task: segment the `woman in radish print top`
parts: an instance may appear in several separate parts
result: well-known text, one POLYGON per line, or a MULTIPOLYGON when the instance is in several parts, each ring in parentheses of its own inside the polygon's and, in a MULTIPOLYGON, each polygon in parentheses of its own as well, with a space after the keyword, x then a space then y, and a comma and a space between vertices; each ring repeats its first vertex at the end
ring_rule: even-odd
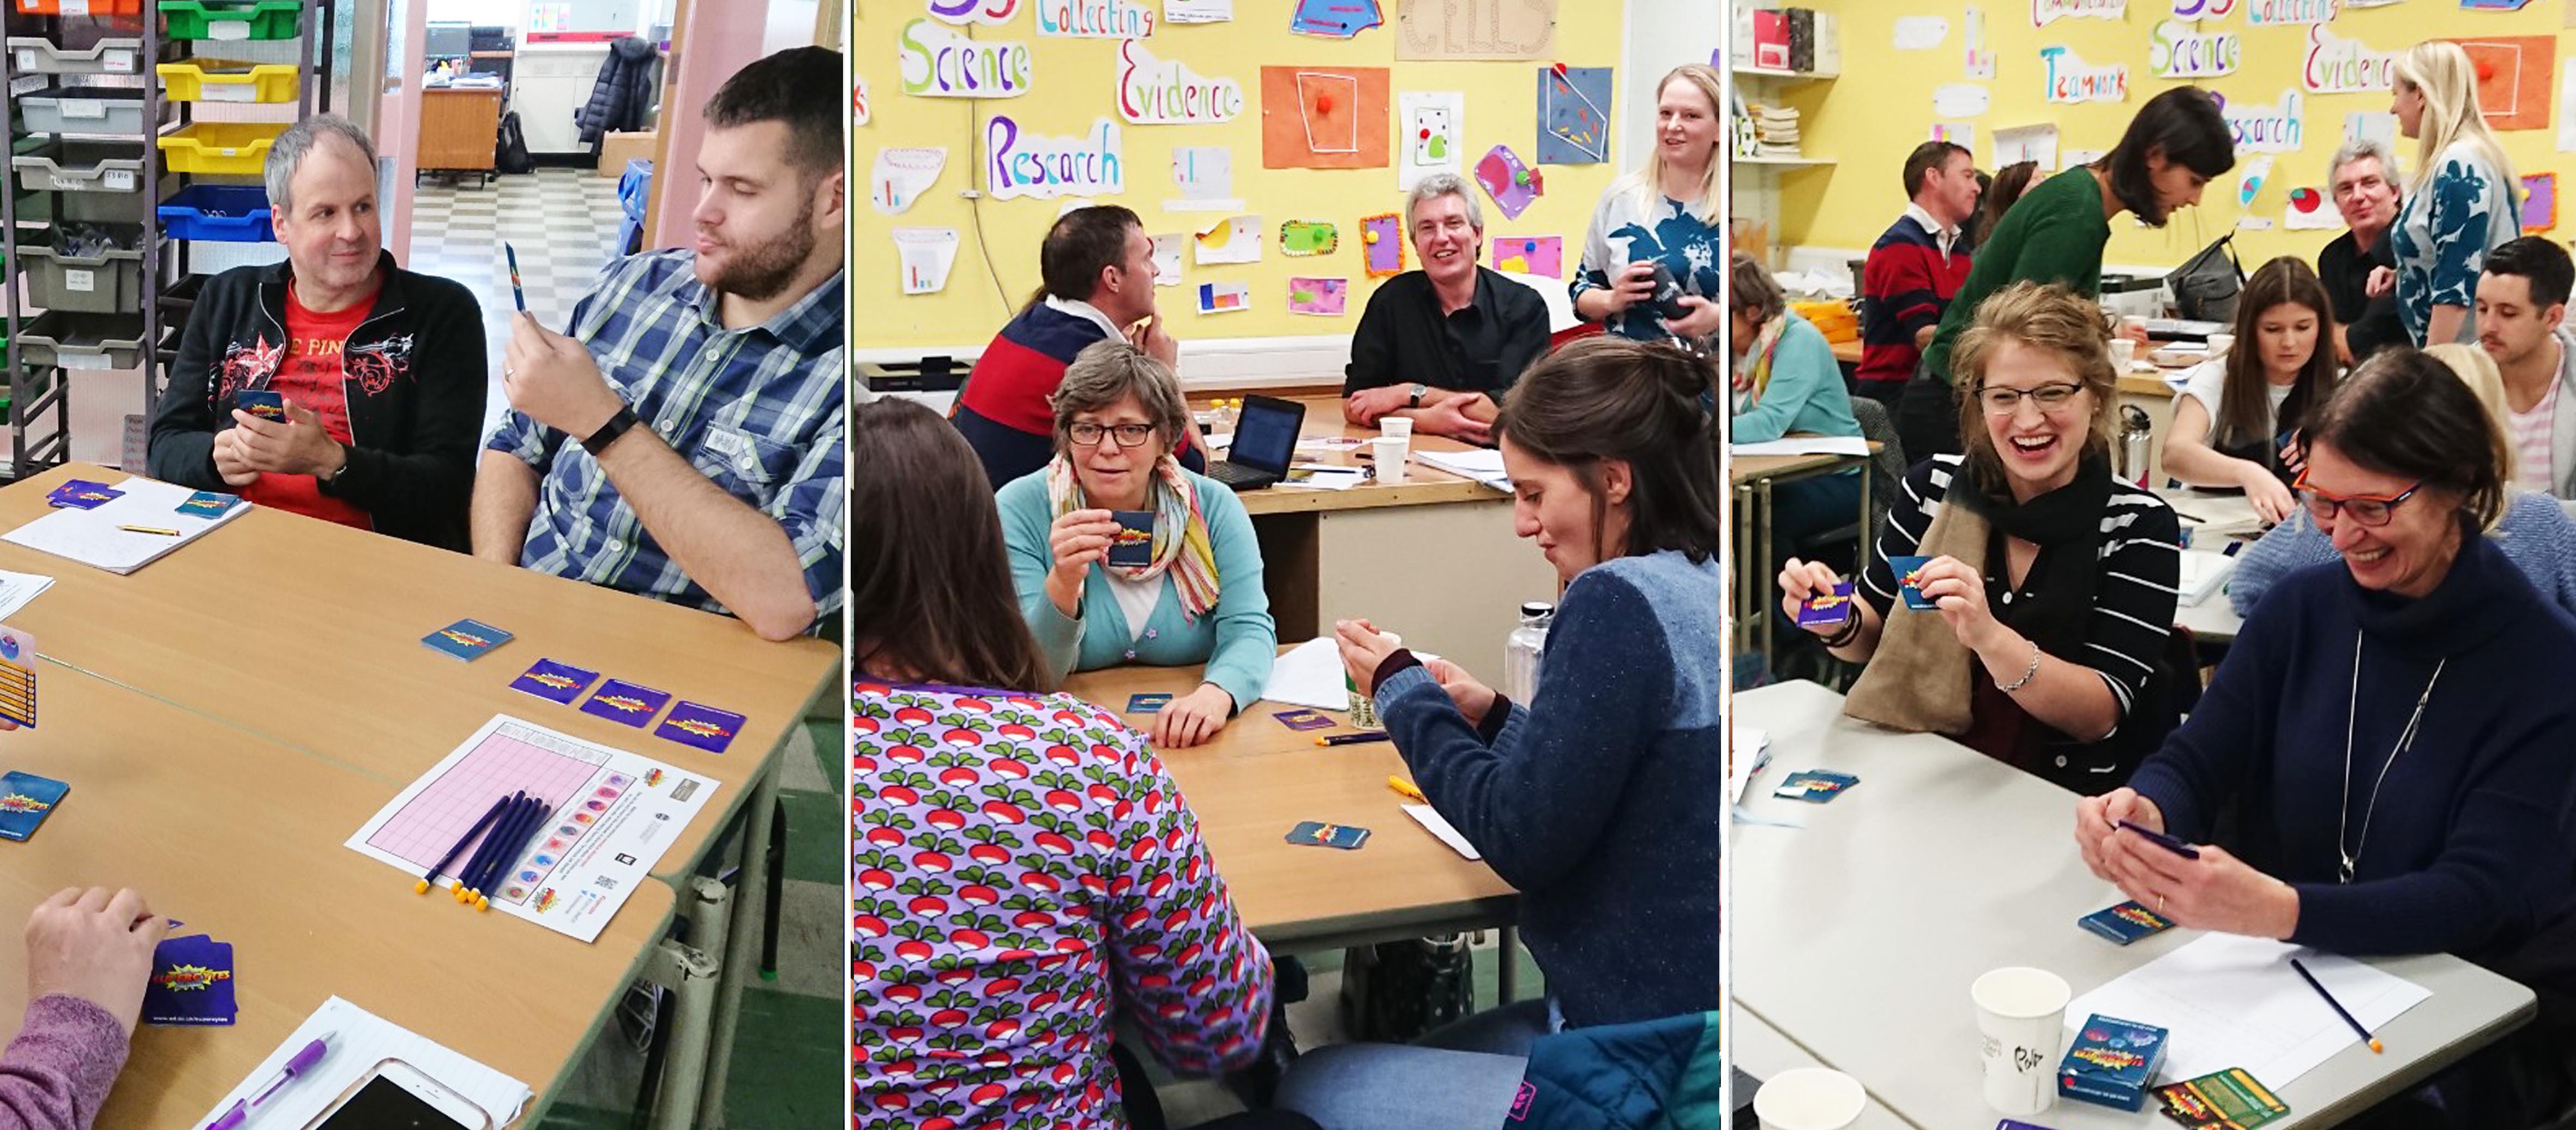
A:
POLYGON ((911 402, 879 401, 855 409, 851 508, 875 525, 853 556, 852 947, 855 1126, 862 1128, 1127 1126, 1110 1049, 1113 1023, 1122 1019, 1176 1073, 1210 1075, 1251 1060, 1261 1047, 1272 1005, 1271 958, 1242 924, 1200 838, 1197 822, 1145 740, 1105 709, 1059 693, 1016 606, 992 495, 972 450, 943 419, 911 402))

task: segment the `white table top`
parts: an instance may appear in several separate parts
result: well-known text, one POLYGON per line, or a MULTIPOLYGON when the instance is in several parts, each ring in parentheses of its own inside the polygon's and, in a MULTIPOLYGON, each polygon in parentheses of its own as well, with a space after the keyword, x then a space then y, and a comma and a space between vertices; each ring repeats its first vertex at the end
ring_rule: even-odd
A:
MULTIPOLYGON (((1733 723, 1767 731, 1774 760, 1748 788, 1745 807, 1752 815, 1804 821, 1799 830, 1738 822, 1730 828, 1730 939, 1735 1003, 1818 1061, 1853 1075, 1889 1110, 1925 1130, 1992 1126, 1999 1116, 1981 1100, 1970 982, 1990 968, 2028 964, 2062 975, 2079 996, 2200 935, 2180 929, 2122 948, 2078 928, 2077 918, 2123 900, 2116 888, 2089 875, 2072 843, 2073 795, 1938 736, 1889 732, 1842 717, 1840 696, 1813 683, 1791 682, 1735 695, 1733 723), (1823 806, 1773 798, 1768 791, 1787 774, 1815 767, 1854 773, 1862 782, 1823 806)), ((2356 1044, 2278 1090, 2293 1113, 2274 1127, 2328 1126, 2417 1081, 2531 1019, 2536 998, 2521 985, 2446 954, 2368 961, 2431 990, 2433 997, 2378 1031, 2388 1053, 2376 1056, 2356 1044)), ((2085 1103, 2063 1101, 2033 1121, 2060 1130, 2169 1125, 2152 1110, 2131 1114, 2085 1103)))

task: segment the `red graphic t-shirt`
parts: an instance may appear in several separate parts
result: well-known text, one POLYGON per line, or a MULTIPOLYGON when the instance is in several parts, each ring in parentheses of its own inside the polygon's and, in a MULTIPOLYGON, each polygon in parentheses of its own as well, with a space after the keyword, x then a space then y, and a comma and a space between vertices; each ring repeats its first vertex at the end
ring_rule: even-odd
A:
MULTIPOLYGON (((374 304, 374 292, 343 309, 320 314, 303 307, 290 280, 286 303, 286 356, 268 385, 293 406, 313 411, 331 438, 343 444, 352 443, 341 353, 347 338, 366 319, 374 304)), ((315 476, 265 473, 242 492, 252 502, 372 531, 373 521, 367 511, 346 500, 322 494, 315 476)))

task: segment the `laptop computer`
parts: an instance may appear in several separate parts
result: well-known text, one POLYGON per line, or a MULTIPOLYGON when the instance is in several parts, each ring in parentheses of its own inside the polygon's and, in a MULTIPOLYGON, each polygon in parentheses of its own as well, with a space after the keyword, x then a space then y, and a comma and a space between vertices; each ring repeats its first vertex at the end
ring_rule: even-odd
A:
POLYGON ((1237 491, 1260 489, 1276 484, 1287 475, 1302 428, 1304 405, 1294 401, 1254 395, 1243 398, 1227 459, 1208 465, 1207 476, 1237 491))

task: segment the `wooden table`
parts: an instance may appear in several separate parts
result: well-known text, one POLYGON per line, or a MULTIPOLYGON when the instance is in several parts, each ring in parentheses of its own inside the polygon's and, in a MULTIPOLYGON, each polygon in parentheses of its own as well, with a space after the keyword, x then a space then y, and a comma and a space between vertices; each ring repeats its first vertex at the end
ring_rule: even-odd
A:
MULTIPOLYGON (((1246 924, 1269 945, 1281 951, 1317 951, 1434 933, 1509 925, 1518 895, 1484 864, 1465 859, 1425 831, 1399 809, 1408 800, 1387 786, 1388 775, 1411 776, 1394 747, 1387 743, 1317 747, 1314 732, 1291 731, 1269 715, 1285 706, 1265 700, 1248 708, 1207 745, 1159 753, 1198 819, 1209 849, 1246 924), (1369 843, 1360 851, 1330 851, 1288 844, 1284 834, 1298 821, 1312 819, 1372 828, 1369 843)), ((1137 692, 1182 693, 1198 685, 1200 668, 1121 667, 1074 675, 1063 689, 1116 710, 1137 692)))
POLYGON ((1830 350, 1837 363, 1846 366, 1857 366, 1863 358, 1864 347, 1860 341, 1829 341, 1830 350))
MULTIPOLYGON (((537 1095, 523 1124, 531 1126, 671 922, 675 895, 665 884, 641 885, 595 943, 588 944, 512 918, 465 910, 446 898, 414 895, 407 877, 340 845, 389 795, 383 781, 348 764, 276 743, 224 722, 59 666, 41 668, 39 727, 0 736, 6 767, 64 780, 72 787, 60 809, 27 842, 0 844, 0 996, 0 1015, 16 1018, 25 1006, 25 952, 14 936, 31 908, 64 886, 132 886, 145 894, 154 911, 235 945, 239 1022, 230 1028, 139 1027, 129 1062, 98 1120, 98 1126, 191 1128, 332 994, 531 1085, 537 1095)), ((37 602, 68 603, 51 591, 37 602)))
MULTIPOLYGON (((720 1104, 742 976, 755 961, 778 752, 840 668, 839 649, 818 640, 765 642, 733 619, 506 566, 271 509, 258 507, 125 578, 0 541, 0 569, 48 574, 56 584, 11 620, 35 635, 46 658, 215 719, 374 780, 379 795, 339 833, 340 838, 492 716, 505 713, 603 744, 635 751, 713 780, 717 787, 700 816, 678 832, 654 873, 685 892, 721 830, 740 819, 743 867, 732 899, 683 898, 695 943, 723 961, 709 964, 713 1032, 690 1031, 690 1045, 707 1036, 705 1072, 679 1055, 665 1078, 662 1118, 680 1126, 701 1103, 720 1104), (508 689, 508 683, 538 658, 552 658, 745 714, 746 722, 726 754, 710 754, 508 689), (474 663, 458 662, 419 643, 422 636, 466 616, 515 633, 513 643, 474 663)), ((45 514, 44 493, 66 478, 118 482, 121 472, 69 463, 0 490, 0 530, 45 514)))
POLYGON ((417 168, 424 172, 474 172, 488 179, 494 170, 498 133, 504 90, 497 87, 432 87, 421 90, 421 119, 416 156, 417 168))
MULTIPOLYGON (((1555 571, 1533 544, 1515 536, 1511 495, 1416 462, 1409 465, 1405 484, 1369 483, 1343 491, 1280 487, 1241 493, 1262 546, 1267 590, 1280 641, 1288 644, 1330 633, 1334 620, 1366 616, 1479 673, 1500 672, 1507 636, 1518 627, 1518 606, 1525 601, 1554 601, 1560 589, 1555 571)), ((1338 397, 1298 398, 1306 407, 1302 436, 1374 439, 1378 430, 1346 424, 1338 397)), ((1295 462, 1361 465, 1365 447, 1345 452, 1299 451, 1295 462)), ((1411 441, 1416 451, 1472 451, 1470 445, 1417 432, 1411 441)))

